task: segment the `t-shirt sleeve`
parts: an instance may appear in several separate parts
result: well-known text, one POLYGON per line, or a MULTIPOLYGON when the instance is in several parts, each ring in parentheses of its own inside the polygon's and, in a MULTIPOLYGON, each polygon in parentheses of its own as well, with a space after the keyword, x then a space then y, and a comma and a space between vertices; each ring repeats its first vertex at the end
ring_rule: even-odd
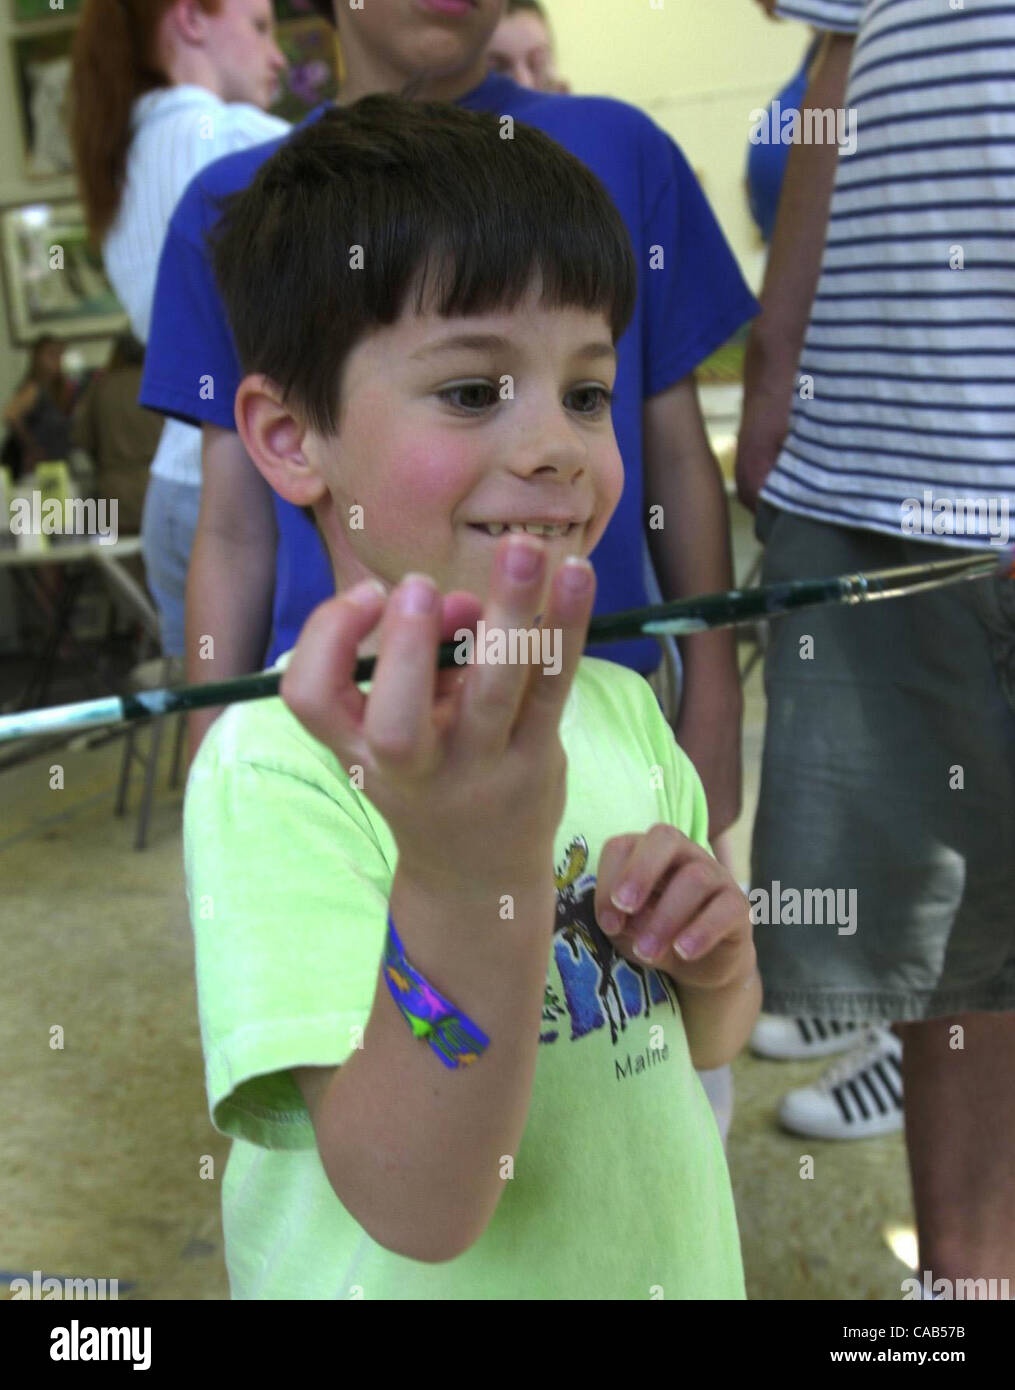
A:
POLYGON ((781 18, 797 20, 812 24, 823 30, 854 34, 858 32, 865 0, 782 0, 776 7, 776 15, 781 18))
POLYGON ((652 190, 642 234, 643 352, 645 367, 645 397, 656 395, 690 374, 701 362, 759 312, 759 306, 743 278, 737 262, 695 176, 682 152, 665 133, 655 127, 651 150, 647 149, 646 181, 652 190))
POLYGON ((183 815, 188 900, 194 937, 198 1002, 211 1121, 220 1132, 272 1149, 303 1149, 315 1146, 313 1126, 291 1067, 341 1065, 358 1045, 373 1005, 383 948, 393 867, 367 812, 336 762, 338 776, 320 776, 320 765, 306 753, 257 762, 222 753, 213 728, 193 765, 183 815))
POLYGON ((140 398, 140 404, 198 427, 205 421, 228 430, 235 430, 234 399, 241 375, 239 362, 210 262, 201 244, 199 228, 210 225, 199 175, 184 193, 171 220, 160 257, 140 398))

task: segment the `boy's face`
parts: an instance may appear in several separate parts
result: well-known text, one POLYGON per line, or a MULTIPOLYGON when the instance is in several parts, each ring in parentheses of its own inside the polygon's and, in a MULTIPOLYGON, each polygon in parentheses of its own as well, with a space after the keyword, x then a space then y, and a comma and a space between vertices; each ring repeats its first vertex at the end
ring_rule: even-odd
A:
POLYGON ((551 309, 540 304, 535 286, 515 309, 457 319, 407 312, 395 324, 374 331, 351 352, 343 374, 338 435, 304 434, 301 453, 321 486, 314 510, 329 547, 339 590, 372 575, 393 586, 409 571, 427 572, 444 592, 464 588, 486 600, 498 526, 554 522, 554 534, 539 538, 548 551, 550 574, 567 555, 588 555, 599 540, 622 492, 623 472, 608 402, 617 367, 607 317, 579 309, 551 309))

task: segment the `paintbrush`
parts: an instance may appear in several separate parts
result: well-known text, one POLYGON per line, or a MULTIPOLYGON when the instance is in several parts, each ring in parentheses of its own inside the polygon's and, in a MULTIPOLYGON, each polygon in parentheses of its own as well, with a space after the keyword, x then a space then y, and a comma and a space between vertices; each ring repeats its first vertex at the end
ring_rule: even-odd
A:
MULTIPOLYGON (((1015 577, 1015 547, 987 553, 978 552, 932 563, 814 579, 785 581, 755 588, 687 598, 590 619, 586 641, 589 646, 648 637, 681 636, 762 621, 795 611, 831 604, 853 605, 902 597, 972 579, 994 576, 1015 577)), ((218 682, 153 690, 0 716, 0 743, 32 736, 82 732, 94 728, 277 695, 283 672, 275 670, 218 682)), ((464 643, 452 641, 439 646, 439 667, 462 664, 464 643)), ((358 684, 371 680, 376 658, 360 658, 353 677, 358 684)))

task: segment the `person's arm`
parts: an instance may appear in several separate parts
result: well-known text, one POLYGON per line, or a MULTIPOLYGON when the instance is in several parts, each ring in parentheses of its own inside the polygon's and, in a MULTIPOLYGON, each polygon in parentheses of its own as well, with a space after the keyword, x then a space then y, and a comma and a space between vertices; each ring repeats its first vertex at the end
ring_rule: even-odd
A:
POLYGON ((688 1046, 693 1065, 698 1070, 712 1070, 729 1064, 737 1057, 750 1037, 760 1013, 762 998, 762 986, 759 972, 755 963, 744 977, 720 989, 698 989, 675 981, 688 1046))
MULTIPOLYGON (((838 163, 838 147, 834 142, 793 145, 789 157, 761 296, 762 312, 752 325, 745 356, 743 416, 738 439, 736 474, 738 493, 744 505, 754 511, 762 487, 777 458, 787 431, 797 368, 820 272, 830 202, 838 163)), ((851 34, 827 34, 801 108, 839 109, 843 107, 854 40, 851 34)))
MULTIPOLYGON (((706 436, 693 377, 688 377, 644 403, 644 486, 646 507, 662 505, 662 528, 648 528, 649 549, 664 600, 729 589, 733 584, 728 509, 721 473, 706 436)), ((739 817, 741 800, 741 742, 742 698, 733 632, 720 630, 679 640, 685 679, 675 737, 696 767, 704 785, 710 813, 709 838, 714 839, 739 817)))
POLYGON ((518 1154, 531 1097, 545 987, 546 966, 554 925, 554 885, 548 870, 540 887, 514 897, 514 921, 500 922, 497 911, 504 882, 481 883, 471 872, 461 877, 462 892, 439 894, 398 871, 389 906, 409 962, 434 986, 480 1025, 492 1043, 471 1067, 448 1071, 411 1032, 392 999, 382 969, 362 1044, 344 1065, 336 1069, 298 1068, 293 1073, 311 1112, 323 1166, 343 1205, 378 1243, 410 1259, 436 1263, 458 1257, 480 1237, 492 1217, 505 1187, 503 1159, 518 1154))
MULTIPOLYGON (((202 431, 202 496, 186 585, 186 674, 188 683, 209 683, 261 670, 269 637, 275 577, 277 533, 271 490, 249 458, 237 432, 205 424, 202 431)), ((218 707, 194 711, 188 718, 189 757, 192 761, 205 734, 222 709, 218 707)))
POLYGON ((592 566, 578 559, 564 562, 547 580, 547 552, 511 535, 496 548, 486 605, 461 592, 442 599, 431 582, 407 578, 389 595, 366 582, 319 606, 302 631, 279 691, 285 704, 312 735, 333 750, 343 768, 361 767, 368 797, 390 828, 399 856, 388 907, 411 966, 489 1037, 489 1044, 471 1064, 448 1070, 411 1031, 388 995, 382 969, 361 1048, 336 1070, 309 1082, 303 1067, 293 1071, 307 1101, 324 1170, 341 1202, 377 1242, 409 1258, 433 1263, 458 1257, 483 1234, 506 1187, 505 1160, 517 1158, 530 1102, 555 916, 553 844, 566 802, 567 764, 558 726, 585 643, 595 588, 592 566), (510 630, 542 606, 544 628, 562 633, 562 663, 555 675, 516 663, 473 665, 465 672, 435 673, 438 642, 463 625, 474 630, 480 614, 493 630, 510 630), (352 682, 357 651, 380 622, 378 663, 368 695, 352 682), (530 578, 510 578, 508 559, 525 554, 536 564, 530 578), (501 917, 505 894, 512 900, 511 917, 501 917), (426 612, 406 600, 427 596, 426 612))

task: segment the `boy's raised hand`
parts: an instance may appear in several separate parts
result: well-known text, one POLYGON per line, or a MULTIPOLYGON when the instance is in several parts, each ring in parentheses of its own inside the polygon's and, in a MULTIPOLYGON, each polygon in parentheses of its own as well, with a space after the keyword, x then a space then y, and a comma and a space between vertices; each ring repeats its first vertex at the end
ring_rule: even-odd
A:
MULTIPOLYGON (((520 876, 552 875, 553 839, 566 803, 566 759, 559 738, 559 723, 585 642, 595 589, 594 573, 586 560, 564 562, 554 574, 540 625, 560 632, 561 664, 556 675, 532 664, 478 664, 437 671, 437 646, 463 628, 474 628, 482 607, 475 597, 459 591, 443 599, 425 576, 407 576, 387 598, 370 580, 319 606, 307 621, 280 686, 282 699, 311 734, 333 750, 346 770, 361 766, 364 792, 387 821, 399 849, 399 870, 438 892, 460 893, 471 883, 510 892, 520 876), (364 695, 353 682, 358 646, 381 621, 377 661, 370 692, 364 695)), ((537 540, 513 534, 497 544, 485 617, 487 629, 534 628, 546 576, 547 550, 537 540)))
POLYGON ((677 982, 697 989, 722 989, 750 976, 756 963, 748 901, 728 871, 699 846, 671 825, 659 823, 645 833, 616 836, 605 843, 599 860, 595 898, 596 919, 621 955, 637 964, 661 968, 677 982))

